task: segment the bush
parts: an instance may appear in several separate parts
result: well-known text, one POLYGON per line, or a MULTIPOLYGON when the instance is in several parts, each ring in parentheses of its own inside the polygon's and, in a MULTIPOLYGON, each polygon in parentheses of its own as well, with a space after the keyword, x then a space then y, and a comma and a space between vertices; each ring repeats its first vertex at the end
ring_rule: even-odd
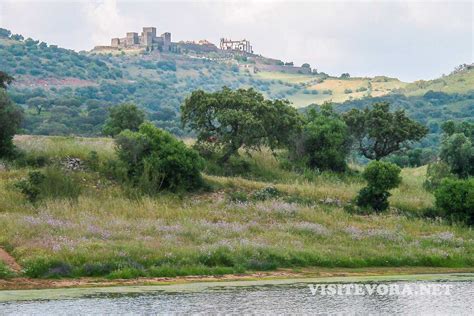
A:
POLYGON ((381 211, 385 210, 389 207, 388 198, 390 195, 390 193, 386 191, 378 190, 370 186, 366 186, 360 190, 356 199, 357 206, 365 207, 370 206, 373 210, 377 211, 381 211))
POLYGON ((450 171, 450 167, 445 162, 440 161, 433 163, 429 164, 427 168, 426 180, 424 181, 423 186, 427 191, 433 191, 437 189, 440 185, 442 183, 443 179, 453 177, 450 171))
POLYGON ((126 179, 122 179, 141 189, 144 193, 153 194, 161 190, 165 189, 173 191, 187 191, 199 188, 204 184, 200 172, 203 167, 203 161, 196 151, 190 149, 181 141, 179 141, 167 132, 160 129, 149 123, 143 123, 140 127, 138 132, 134 132, 127 130, 118 135, 116 142, 117 148, 117 153, 120 161, 126 169, 126 179))
POLYGON ((455 133, 450 136, 446 136, 441 147, 440 157, 444 161, 450 166, 451 172, 461 177, 465 178, 469 176, 474 175, 474 146, 469 138, 462 133, 455 133))
POLYGON ((436 200, 436 205, 443 213, 447 217, 455 221, 461 221, 470 225, 474 225, 474 178, 470 178, 466 180, 454 179, 444 179, 439 187, 434 193, 436 200))
POLYGON ((292 144, 292 149, 290 152, 291 160, 299 162, 312 169, 325 170, 330 170, 338 172, 342 172, 346 170, 346 159, 350 151, 350 139, 347 127, 345 123, 330 105, 323 105, 319 113, 313 108, 307 113, 305 122, 303 126, 302 132, 296 135, 292 144))
POLYGON ((143 111, 139 109, 136 105, 127 103, 116 106, 109 109, 109 117, 106 121, 104 125, 103 130, 104 135, 108 135, 113 136, 117 135, 121 132, 128 129, 134 131, 138 130, 139 126, 144 122, 145 115, 143 111))
POLYGON ((259 201, 264 201, 270 199, 274 199, 278 197, 281 194, 279 190, 276 188, 272 186, 269 186, 256 191, 253 193, 252 198, 259 201))
POLYGON ((378 161, 373 161, 368 164, 362 175, 364 179, 368 182, 368 186, 384 190, 389 190, 395 188, 400 184, 401 180, 400 174, 401 170, 399 167, 394 164, 386 162, 378 161))
POLYGON ((44 173, 37 171, 29 172, 28 177, 29 178, 18 181, 15 185, 27 198, 32 203, 44 198, 58 198, 77 199, 81 191, 81 187, 79 183, 73 175, 65 175, 62 170, 55 168, 47 168, 44 173))
POLYGON ((389 205, 388 200, 390 194, 388 190, 395 188, 400 184, 401 180, 400 174, 401 170, 399 167, 392 163, 379 161, 371 161, 362 174, 364 179, 368 182, 367 186, 361 190, 356 198, 356 204, 361 207, 369 207, 378 212, 387 209, 389 205))

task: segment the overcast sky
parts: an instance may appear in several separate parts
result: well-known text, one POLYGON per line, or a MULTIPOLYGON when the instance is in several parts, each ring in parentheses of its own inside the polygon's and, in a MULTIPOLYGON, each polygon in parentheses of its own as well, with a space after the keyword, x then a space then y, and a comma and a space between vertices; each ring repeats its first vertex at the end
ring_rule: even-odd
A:
POLYGON ((157 26, 157 33, 172 32, 172 41, 206 39, 217 44, 220 37, 243 38, 250 40, 256 53, 300 64, 307 62, 317 69, 335 75, 346 71, 353 75, 389 75, 408 81, 420 79, 431 79, 450 72, 457 64, 474 62, 473 32, 474 1, 324 1, 128 1, 111 0, 79 1, 42 1, 0 0, 0 26, 25 36, 77 50, 88 50, 97 45, 109 45, 111 37, 122 37, 128 31, 140 31, 142 26, 157 26))

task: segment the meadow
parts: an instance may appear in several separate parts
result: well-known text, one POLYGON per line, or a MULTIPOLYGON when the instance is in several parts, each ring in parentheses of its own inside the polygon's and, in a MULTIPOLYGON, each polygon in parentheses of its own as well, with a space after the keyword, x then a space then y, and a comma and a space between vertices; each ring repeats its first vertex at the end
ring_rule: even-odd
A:
MULTIPOLYGON (((32 204, 15 188, 14 183, 23 178, 32 170, 47 168, 6 163, 0 174, 0 246, 10 253, 23 268, 23 275, 36 278, 56 277, 105 276, 112 278, 154 277, 188 275, 213 275, 272 270, 283 268, 330 267, 364 268, 373 267, 444 267, 457 268, 474 266, 474 232, 465 226, 449 224, 439 219, 427 219, 421 215, 433 205, 433 195, 422 188, 426 167, 402 169, 403 181, 399 188, 392 191, 390 211, 377 215, 363 215, 351 213, 351 202, 364 183, 359 174, 361 167, 353 166, 350 175, 309 172, 297 172, 284 169, 279 161, 268 152, 263 151, 244 158, 250 165, 250 173, 243 175, 220 175, 207 169, 204 177, 208 185, 207 191, 178 195, 164 193, 154 196, 138 195, 84 165, 81 171, 66 171, 66 177, 75 180, 82 191, 77 199, 45 199, 32 204)), ((29 161, 46 160, 61 167, 67 157, 79 158, 85 163, 93 150, 102 162, 115 156, 113 141, 107 138, 16 136, 15 145, 29 153, 29 161)), ((0 265, 0 278, 11 274, 5 266, 0 265)))

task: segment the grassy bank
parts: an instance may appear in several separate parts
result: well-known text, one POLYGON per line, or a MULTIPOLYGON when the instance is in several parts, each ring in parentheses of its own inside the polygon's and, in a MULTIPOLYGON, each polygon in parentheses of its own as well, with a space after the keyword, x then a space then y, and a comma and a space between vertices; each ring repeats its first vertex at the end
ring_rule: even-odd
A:
MULTIPOLYGON (((105 276, 111 278, 155 277, 172 277, 186 275, 216 275, 283 268, 328 267, 362 268, 367 267, 474 267, 474 232, 468 228, 420 218, 419 214, 433 205, 433 196, 422 188, 425 168, 403 169, 403 184, 394 191, 390 201, 394 208, 385 214, 365 216, 349 214, 344 208, 364 184, 358 175, 342 176, 331 174, 300 174, 281 169, 277 161, 266 153, 257 153, 249 161, 254 172, 248 178, 205 175, 212 188, 209 192, 179 196, 164 193, 153 197, 132 195, 117 184, 91 171, 75 171, 73 176, 79 179, 82 189, 78 200, 48 199, 32 204, 12 185, 25 176, 33 167, 10 166, 8 170, 0 171, 0 245, 12 255, 24 268, 24 275, 31 277, 62 277, 105 276), (273 185, 280 192, 279 196, 261 201, 253 198, 259 190, 273 185)), ((101 160, 113 157, 113 145, 110 139, 100 139, 22 136, 16 138, 16 144, 36 157, 41 156, 59 163, 66 157, 87 158, 90 151, 96 151, 101 160)))

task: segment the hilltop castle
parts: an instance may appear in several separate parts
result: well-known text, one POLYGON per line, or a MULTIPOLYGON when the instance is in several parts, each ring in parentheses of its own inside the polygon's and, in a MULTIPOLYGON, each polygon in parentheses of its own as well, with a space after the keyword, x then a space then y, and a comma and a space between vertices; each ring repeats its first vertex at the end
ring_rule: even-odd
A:
POLYGON ((234 41, 230 39, 222 38, 221 37, 220 44, 220 49, 223 50, 236 50, 248 53, 253 53, 252 46, 251 46, 249 41, 245 39, 238 41, 234 41))
POLYGON ((171 33, 167 32, 164 33, 160 36, 156 36, 156 27, 143 27, 143 30, 140 35, 135 32, 130 32, 126 33, 126 37, 122 38, 111 38, 111 47, 116 48, 145 48, 150 50, 157 49, 164 51, 170 51, 172 43, 171 42, 171 33))
MULTIPOLYGON (((175 43, 171 43, 171 33, 166 32, 157 37, 156 27, 143 27, 142 33, 132 32, 127 32, 125 37, 121 38, 111 38, 111 46, 97 46, 93 49, 96 51, 100 51, 128 49, 146 49, 147 51, 158 50, 164 52, 178 52, 181 48, 202 51, 218 51, 218 48, 213 44, 206 40, 202 40, 198 42, 191 41, 175 43)), ((236 41, 231 39, 221 38, 220 43, 220 50, 241 52, 253 54, 252 46, 249 41, 245 39, 236 41)))

